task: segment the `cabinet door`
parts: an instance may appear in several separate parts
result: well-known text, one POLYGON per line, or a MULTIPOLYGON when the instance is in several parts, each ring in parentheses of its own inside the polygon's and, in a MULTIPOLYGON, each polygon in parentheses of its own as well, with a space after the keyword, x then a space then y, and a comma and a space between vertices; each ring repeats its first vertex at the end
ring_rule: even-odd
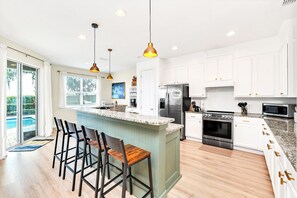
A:
POLYGON ((279 71, 275 74, 277 74, 279 79, 278 82, 278 90, 276 90, 276 96, 287 96, 288 94, 288 44, 285 44, 282 48, 280 54, 280 58, 279 71))
POLYGON ((233 81, 233 59, 232 55, 228 55, 224 56, 220 56, 218 59, 218 79, 221 81, 233 81))
POLYGON ((175 79, 176 83, 180 83, 178 84, 185 83, 189 83, 188 80, 188 67, 186 66, 178 66, 180 67, 176 67, 175 70, 175 79))
POLYGON ((208 58, 205 63, 204 72, 204 80, 206 83, 211 82, 217 82, 218 80, 217 69, 218 71, 218 58, 208 58))
POLYGON ((235 78, 234 93, 235 97, 246 96, 252 96, 252 59, 251 57, 248 57, 244 58, 237 59, 234 61, 235 67, 235 78))
POLYGON ((197 139, 202 139, 202 115, 196 114, 187 113, 186 118, 186 129, 185 134, 186 132, 186 137, 197 139))
POLYGON ((235 123, 234 138, 234 145, 237 146, 251 149, 255 149, 255 150, 259 149, 259 127, 257 126, 247 124, 239 123, 235 123))
POLYGON ((205 97, 205 90, 203 78, 203 64, 196 64, 194 65, 190 65, 188 70, 189 84, 189 97, 205 97))
POLYGON ((159 78, 162 79, 162 85, 171 84, 175 84, 175 68, 173 67, 165 67, 167 68, 163 68, 161 75, 163 77, 159 78))
POLYGON ((156 115, 157 110, 155 107, 157 106, 155 105, 156 99, 155 101, 156 95, 156 85, 155 78, 156 74, 155 70, 151 69, 147 69, 149 70, 145 70, 141 71, 140 79, 141 83, 141 90, 140 94, 141 104, 141 114, 146 115, 156 115))
POLYGON ((253 62, 253 74, 251 74, 255 76, 255 95, 258 96, 274 96, 275 82, 275 66, 276 62, 275 57, 275 53, 268 53, 270 54, 259 55, 254 57, 253 62))
MULTIPOLYGON (((280 162, 278 161, 277 160, 276 165, 273 175, 274 175, 274 191, 275 197, 280 198, 286 198, 286 194, 287 183, 283 183, 286 182, 288 182, 285 176, 284 172, 284 168, 280 162)), ((292 197, 287 197, 287 198, 291 198, 292 197)))
POLYGON ((297 196, 297 192, 293 185, 292 185, 291 181, 288 181, 287 187, 286 190, 286 198, 296 198, 297 196))

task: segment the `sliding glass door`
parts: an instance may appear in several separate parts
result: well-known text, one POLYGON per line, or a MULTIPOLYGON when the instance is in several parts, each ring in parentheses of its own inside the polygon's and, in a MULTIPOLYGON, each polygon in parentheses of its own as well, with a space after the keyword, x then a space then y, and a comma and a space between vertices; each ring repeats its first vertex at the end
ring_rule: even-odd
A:
POLYGON ((38 89, 37 85, 38 79, 38 71, 37 69, 15 61, 8 60, 7 69, 7 118, 6 122, 7 134, 7 148, 9 148, 19 144, 36 136, 37 134, 37 123, 38 103, 37 99, 38 89))

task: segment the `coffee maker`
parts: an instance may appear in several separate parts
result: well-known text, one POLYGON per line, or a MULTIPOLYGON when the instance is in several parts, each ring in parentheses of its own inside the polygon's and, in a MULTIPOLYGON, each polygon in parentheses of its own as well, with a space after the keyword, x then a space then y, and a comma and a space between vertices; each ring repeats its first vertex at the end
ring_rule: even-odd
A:
POLYGON ((130 106, 133 107, 137 107, 137 104, 136 99, 130 99, 130 106))

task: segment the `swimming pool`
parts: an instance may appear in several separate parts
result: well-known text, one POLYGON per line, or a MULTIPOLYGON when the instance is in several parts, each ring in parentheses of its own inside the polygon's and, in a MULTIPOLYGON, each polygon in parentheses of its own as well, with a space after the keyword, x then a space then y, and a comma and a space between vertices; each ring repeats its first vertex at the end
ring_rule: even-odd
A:
MULTIPOLYGON (((22 121, 23 127, 25 127, 35 125, 36 121, 35 118, 29 117, 24 117, 22 121)), ((17 124, 17 119, 15 118, 7 118, 6 121, 6 128, 9 129, 16 128, 17 124)))

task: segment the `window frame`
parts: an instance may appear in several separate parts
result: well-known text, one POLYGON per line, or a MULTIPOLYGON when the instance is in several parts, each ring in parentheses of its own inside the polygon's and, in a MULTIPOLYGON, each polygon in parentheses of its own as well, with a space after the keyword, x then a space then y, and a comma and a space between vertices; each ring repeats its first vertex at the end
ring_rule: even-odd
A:
POLYGON ((83 106, 84 107, 89 107, 98 106, 99 102, 99 80, 98 78, 94 76, 94 77, 82 75, 68 74, 65 75, 64 90, 64 95, 65 107, 68 108, 83 106), (80 91, 67 91, 67 78, 69 77, 75 77, 80 79, 80 91), (83 89, 83 79, 89 79, 96 80, 96 90, 93 92, 84 92, 83 89), (70 94, 68 93, 75 94, 79 94, 79 98, 80 104, 74 105, 68 105, 67 102, 67 94, 70 94), (83 100, 84 94, 92 94, 96 95, 96 102, 91 104, 83 104, 83 100))

